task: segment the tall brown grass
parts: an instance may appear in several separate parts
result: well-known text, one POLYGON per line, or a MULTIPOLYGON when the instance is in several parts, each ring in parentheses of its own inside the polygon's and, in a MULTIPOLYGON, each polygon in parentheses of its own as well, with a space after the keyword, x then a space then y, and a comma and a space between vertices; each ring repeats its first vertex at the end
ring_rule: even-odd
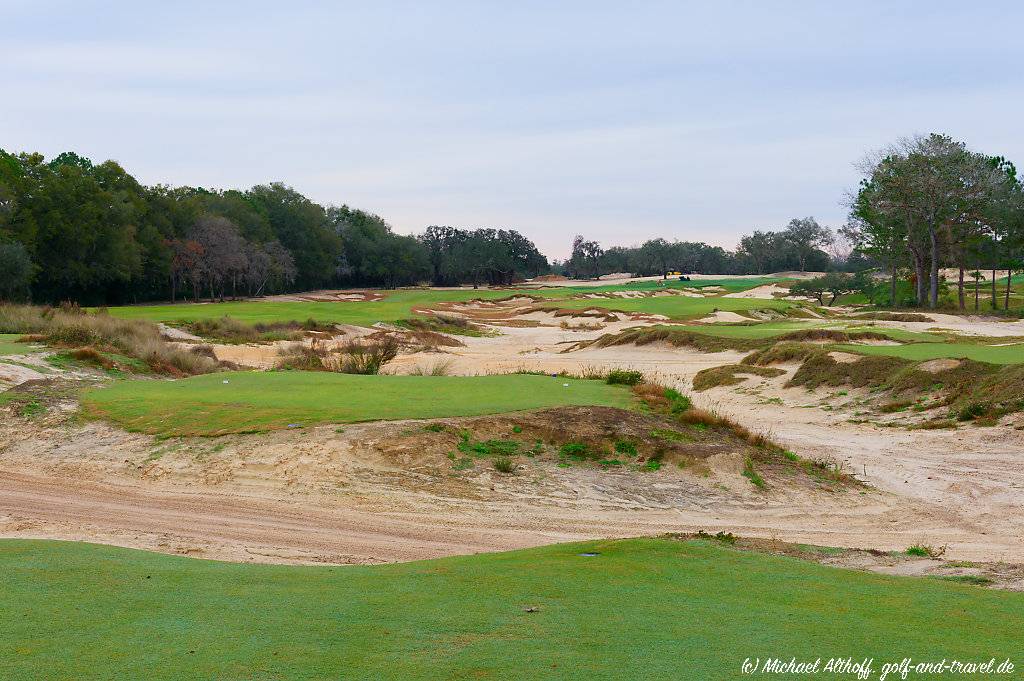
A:
POLYGON ((381 368, 396 357, 400 348, 398 341, 389 335, 376 341, 367 343, 351 342, 334 351, 327 348, 317 339, 313 339, 310 345, 299 345, 290 349, 279 361, 277 367, 283 369, 314 371, 332 371, 351 374, 378 374, 381 368))
POLYGON ((0 333, 16 333, 32 335, 42 342, 52 346, 76 349, 89 348, 96 352, 113 352, 140 360, 155 372, 173 375, 191 375, 212 372, 219 368, 218 363, 210 358, 170 344, 164 339, 156 325, 148 321, 117 319, 101 312, 89 313, 73 305, 66 305, 59 308, 24 305, 0 305, 0 333))

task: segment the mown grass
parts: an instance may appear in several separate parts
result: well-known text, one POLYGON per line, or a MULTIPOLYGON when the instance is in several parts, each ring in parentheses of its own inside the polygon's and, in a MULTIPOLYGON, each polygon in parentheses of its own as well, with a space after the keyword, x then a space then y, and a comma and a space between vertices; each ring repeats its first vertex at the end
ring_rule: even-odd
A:
POLYGON ((17 333, 13 334, 5 333, 0 333, 0 356, 9 356, 29 354, 38 350, 32 344, 16 342, 23 336, 17 333))
POLYGON ((0 655, 6 679, 79 678, 155 679, 220 678, 306 679, 569 678, 721 679, 737 677, 745 657, 874 657, 877 663, 907 655, 920 659, 985 660, 1018 652, 1024 620, 1024 595, 934 579, 890 576, 833 568, 802 560, 738 550, 717 540, 630 539, 563 544, 525 550, 377 566, 305 567, 220 563, 97 545, 34 540, 0 541, 0 578, 5 600, 0 615, 0 655))
POLYGON ((1019 344, 1000 346, 982 345, 970 343, 940 343, 930 342, 893 346, 836 345, 835 349, 853 353, 875 356, 892 356, 914 361, 922 361, 943 358, 966 359, 993 364, 1017 364, 1024 363, 1024 344, 1019 344))
POLYGON ((490 299, 507 297, 515 292, 487 290, 401 290, 382 293, 385 299, 375 301, 313 302, 247 301, 201 304, 184 304, 114 307, 109 310, 111 315, 122 318, 184 323, 228 317, 251 324, 260 323, 268 324, 311 319, 324 323, 341 323, 362 326, 371 326, 378 322, 394 323, 414 316, 413 309, 445 302, 467 301, 475 298, 490 299))
POLYGON ((95 389, 84 394, 82 403, 85 414, 109 419, 131 430, 160 435, 214 435, 243 432, 256 432, 315 424, 480 415, 569 405, 630 406, 632 398, 628 388, 598 381, 534 375, 454 376, 371 376, 299 371, 274 372, 235 372, 214 374, 173 381, 123 381, 106 388, 95 389))

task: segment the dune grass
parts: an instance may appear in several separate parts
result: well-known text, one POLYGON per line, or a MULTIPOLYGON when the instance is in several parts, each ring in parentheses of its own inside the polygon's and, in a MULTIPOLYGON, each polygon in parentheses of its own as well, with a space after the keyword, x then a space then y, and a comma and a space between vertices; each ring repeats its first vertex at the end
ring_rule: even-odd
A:
POLYGON ((917 361, 945 358, 966 359, 993 364, 1024 364, 1024 344, 996 346, 965 343, 951 343, 929 342, 894 346, 870 346, 851 344, 840 344, 834 347, 839 350, 875 356, 890 356, 917 361))
POLYGON ((1024 625, 1024 595, 931 579, 887 576, 832 568, 800 560, 741 551, 713 541, 634 539, 586 542, 383 566, 305 567, 223 563, 89 544, 31 540, 0 540, 0 584, 5 598, 0 614, 0 658, 6 679, 86 678, 137 679, 290 679, 585 678, 706 679, 737 678, 744 658, 874 657, 876 675, 882 662, 900 658, 981 660, 1017 654, 1024 625))
POLYGON ((325 372, 282 371, 278 372, 226 372, 173 381, 125 381, 87 392, 81 401, 86 414, 115 421, 130 430, 160 435, 215 435, 243 432, 256 432, 316 424, 476 415, 571 405, 631 406, 633 397, 627 388, 597 381, 535 375, 453 376, 392 376, 354 375, 325 372))

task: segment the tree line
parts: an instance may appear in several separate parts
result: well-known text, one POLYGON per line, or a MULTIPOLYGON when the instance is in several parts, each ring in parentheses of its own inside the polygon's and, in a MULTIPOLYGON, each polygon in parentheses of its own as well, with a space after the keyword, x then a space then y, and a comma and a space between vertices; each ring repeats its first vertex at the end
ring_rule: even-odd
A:
MULTIPOLYGON (((701 242, 652 239, 636 246, 603 247, 595 241, 577 235, 568 260, 549 262, 531 241, 513 229, 465 229, 433 225, 417 236, 397 235, 381 216, 344 205, 320 205, 282 183, 261 184, 244 191, 141 184, 114 161, 98 164, 69 151, 48 160, 38 153, 11 154, 0 150, 0 299, 109 304, 170 299, 219 299, 335 287, 394 287, 410 285, 506 285, 552 271, 573 278, 591 278, 615 272, 664 276, 670 273, 764 274, 783 271, 884 272, 889 284, 881 297, 871 287, 872 278, 857 278, 877 305, 965 306, 970 289, 979 308, 980 280, 987 279, 992 307, 1009 307, 1012 273, 1024 270, 1024 188, 1013 164, 1002 157, 981 154, 942 134, 909 138, 870 156, 862 165, 864 179, 849 200, 849 222, 834 231, 811 217, 797 218, 777 229, 757 230, 742 237, 735 251, 701 242), (950 267, 956 272, 956 301, 941 298, 950 288, 943 273, 950 267), (999 272, 1007 274, 1005 289, 996 291, 999 272)), ((825 283, 833 293, 854 281, 835 276, 825 283)))
POLYGON ((763 274, 785 271, 819 271, 865 267, 871 265, 861 253, 851 254, 844 251, 844 235, 820 224, 812 217, 792 219, 785 227, 775 230, 758 230, 742 237, 736 250, 732 251, 701 242, 671 241, 661 238, 651 239, 638 246, 601 248, 600 244, 581 235, 574 238, 570 258, 562 262, 555 261, 551 264, 556 271, 572 278, 587 278, 613 273, 631 273, 643 276, 667 276, 667 272, 733 274, 763 274))
POLYGON ((46 302, 73 300, 87 305, 170 299, 217 299, 343 286, 393 287, 419 284, 506 283, 548 272, 549 264, 533 243, 514 230, 431 228, 416 237, 396 234, 381 216, 346 206, 322 206, 282 183, 261 184, 248 190, 213 190, 200 187, 144 186, 113 160, 98 164, 69 151, 47 160, 39 153, 10 154, 0 149, 0 299, 18 298, 46 302))

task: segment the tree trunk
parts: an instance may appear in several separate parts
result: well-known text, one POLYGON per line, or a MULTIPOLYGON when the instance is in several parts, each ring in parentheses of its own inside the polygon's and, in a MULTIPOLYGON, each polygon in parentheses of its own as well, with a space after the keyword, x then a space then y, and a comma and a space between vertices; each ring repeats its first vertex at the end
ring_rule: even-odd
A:
POLYGON ((930 286, 929 295, 929 305, 931 309, 937 308, 938 292, 939 266, 939 241, 937 232, 933 231, 930 234, 930 255, 931 259, 929 277, 930 286))
POLYGON ((993 265, 991 281, 991 301, 992 309, 994 310, 998 309, 998 300, 996 284, 997 271, 993 265))
POLYGON ((1007 283, 1005 291, 1005 310, 1009 311, 1012 276, 1012 270, 1008 269, 1007 272, 1007 283))
POLYGON ((958 296, 959 310, 964 312, 965 308, 964 276, 965 276, 964 268, 962 265, 959 269, 958 286, 958 296))
MULTIPOLYGON (((976 276, 975 279, 975 303, 974 308, 976 312, 979 311, 979 304, 980 282, 980 276, 976 276)), ((980 275, 980 269, 975 272, 980 275)))
POLYGON ((890 292, 891 297, 890 302, 891 307, 895 309, 899 307, 899 304, 897 298, 898 280, 896 262, 895 256, 890 262, 891 269, 890 292))
POLYGON ((916 303, 919 307, 925 305, 925 273, 924 260, 921 253, 915 248, 910 248, 915 275, 915 293, 916 303))

